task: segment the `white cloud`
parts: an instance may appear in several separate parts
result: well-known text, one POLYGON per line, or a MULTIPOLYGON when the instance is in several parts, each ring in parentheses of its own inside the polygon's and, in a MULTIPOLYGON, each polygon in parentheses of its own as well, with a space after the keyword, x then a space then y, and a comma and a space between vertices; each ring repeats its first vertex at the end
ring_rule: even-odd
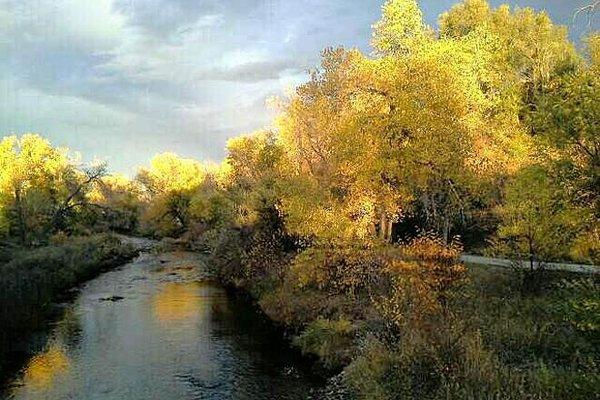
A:
POLYGON ((92 1, 68 0, 43 0, 33 3, 24 1, 7 0, 1 4, 0 20, 7 23, 2 23, 0 28, 2 36, 11 38, 12 43, 35 45, 40 44, 47 46, 69 47, 94 52, 109 49, 118 42, 125 22, 123 16, 112 12, 112 0, 96 0, 92 1))

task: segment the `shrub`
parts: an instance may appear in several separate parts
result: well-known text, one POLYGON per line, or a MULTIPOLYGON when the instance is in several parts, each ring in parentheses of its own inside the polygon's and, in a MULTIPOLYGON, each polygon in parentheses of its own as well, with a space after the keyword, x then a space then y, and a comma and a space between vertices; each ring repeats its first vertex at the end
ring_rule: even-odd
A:
POLYGON ((366 295, 368 291, 380 277, 385 255, 377 252, 377 249, 355 245, 356 246, 332 247, 314 247, 306 249, 295 257, 291 265, 288 278, 294 284, 301 288, 321 290, 331 294, 343 294, 355 298, 360 295, 366 295))
POLYGON ((398 331, 415 328, 425 329, 428 325, 431 330, 439 321, 447 316, 447 309, 449 300, 458 293, 457 288, 464 282, 466 275, 465 267, 459 261, 461 247, 456 242, 446 247, 440 240, 430 237, 420 237, 401 247, 399 255, 389 258, 386 268, 391 284, 387 294, 373 298, 375 307, 381 314, 383 319, 393 324, 398 331))
POLYGON ((397 380, 401 378, 401 374, 396 367, 399 363, 396 354, 389 351, 389 349, 381 343, 373 340, 369 342, 367 346, 361 353, 345 370, 345 383, 354 393, 357 398, 362 399, 385 400, 392 399, 395 393, 402 394, 396 390, 403 384, 397 380))
POLYGON ((303 332, 295 338, 294 344, 300 348, 303 354, 312 354, 318 356, 319 362, 329 369, 338 369, 344 366, 350 361, 352 352, 354 335, 354 326, 350 321, 345 319, 331 320, 322 318, 318 318, 309 324, 303 332))
POLYGON ((264 293, 260 299, 259 304, 266 314, 273 320, 284 324, 294 332, 299 332, 311 322, 318 318, 338 319, 342 314, 353 320, 363 319, 369 303, 367 298, 359 302, 343 295, 329 295, 323 291, 308 289, 299 289, 288 282, 284 282, 272 290, 264 293))
POLYGON ((588 337, 595 346, 600 346, 600 285, 597 278, 591 277, 569 281, 565 279, 557 286, 557 298, 553 305, 553 310, 560 319, 577 331, 588 337))

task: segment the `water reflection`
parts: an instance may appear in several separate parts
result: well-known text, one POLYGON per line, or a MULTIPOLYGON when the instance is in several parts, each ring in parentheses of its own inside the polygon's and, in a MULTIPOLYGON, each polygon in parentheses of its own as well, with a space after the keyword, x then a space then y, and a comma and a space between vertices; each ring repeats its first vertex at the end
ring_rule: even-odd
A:
POLYGON ((63 346, 58 343, 51 343, 46 350, 32 357, 24 369, 23 378, 23 384, 37 390, 47 388, 52 385, 56 378, 66 373, 70 365, 70 361, 63 346))
POLYGON ((157 320, 163 323, 172 323, 183 322, 188 323, 199 320, 209 318, 212 310, 216 308, 223 309, 226 305, 226 298, 225 291, 214 284, 206 281, 202 282, 194 281, 196 282, 170 282, 164 285, 160 291, 154 296, 153 303, 153 310, 157 320))

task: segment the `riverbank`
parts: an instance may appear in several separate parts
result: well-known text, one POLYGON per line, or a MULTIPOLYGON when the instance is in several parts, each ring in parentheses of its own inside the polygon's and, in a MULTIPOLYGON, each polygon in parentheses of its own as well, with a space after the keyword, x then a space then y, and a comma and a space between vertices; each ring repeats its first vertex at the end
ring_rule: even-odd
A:
POLYGON ((265 241, 260 232, 234 232, 224 235, 212 252, 212 263, 223 281, 250 294, 268 317, 284 328, 294 344, 304 353, 316 358, 323 375, 332 377, 328 398, 393 399, 398 397, 420 399, 524 399, 587 399, 594 398, 600 379, 596 366, 600 364, 600 347, 598 331, 599 280, 597 275, 585 276, 564 272, 548 271, 536 278, 536 288, 529 286, 531 278, 526 271, 472 266, 466 268, 459 262, 460 252, 427 241, 399 247, 389 246, 370 248, 312 248, 300 252, 286 248, 285 238, 270 236, 265 241))
POLYGON ((136 247, 109 234, 102 234, 83 237, 67 238, 61 243, 39 248, 18 251, 10 255, 10 259, 0 266, 0 353, 0 376, 7 363, 8 353, 15 350, 11 348, 12 340, 23 336, 41 327, 50 314, 52 304, 69 296, 68 291, 83 282, 92 278, 102 272, 131 260, 139 252, 136 247))

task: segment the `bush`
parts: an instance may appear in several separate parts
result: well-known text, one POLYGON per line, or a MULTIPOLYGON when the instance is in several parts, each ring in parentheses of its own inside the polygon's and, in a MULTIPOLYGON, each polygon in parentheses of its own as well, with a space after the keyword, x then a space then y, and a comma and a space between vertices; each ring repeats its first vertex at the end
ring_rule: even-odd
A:
POLYGON ((209 230, 205 236, 206 243, 212 248, 211 255, 211 262, 222 281, 248 291, 255 299, 259 299, 265 294, 273 292, 282 283, 285 271, 297 248, 297 239, 286 232, 284 228, 283 219, 276 207, 264 205, 258 213, 257 221, 252 225, 247 226, 226 228, 222 227, 209 230))
POLYGON ((463 249, 456 240, 447 245, 435 237, 424 235, 399 246, 377 246, 362 244, 308 247, 300 251, 285 245, 287 238, 280 230, 258 226, 224 230, 214 251, 222 276, 249 291, 269 317, 297 334, 294 343, 306 354, 314 355, 322 365, 331 371, 344 370, 339 376, 356 397, 362 399, 532 399, 593 398, 600 376, 597 372, 598 360, 598 280, 566 280, 558 285, 552 284, 556 275, 549 274, 547 284, 536 294, 523 295, 521 282, 509 271, 493 269, 467 268, 458 260, 463 249))
POLYGON ((368 292, 381 277, 381 270, 384 264, 384 254, 377 251, 381 249, 355 245, 340 247, 314 247, 306 249, 295 257, 291 265, 287 278, 294 284, 301 288, 320 290, 332 294, 341 294, 356 298, 363 294, 368 296, 368 292))
POLYGON ((486 348, 478 332, 471 332, 460 340, 449 358, 442 348, 429 347, 417 339, 403 346, 391 347, 377 340, 370 340, 358 357, 345 370, 345 384, 358 399, 380 400, 403 399, 448 399, 481 400, 487 399, 520 400, 524 399, 539 400, 586 399, 595 398, 600 379, 597 373, 578 371, 565 368, 552 368, 542 362, 536 362, 524 368, 512 368, 500 362, 491 350, 486 348))
POLYGON ((455 243, 448 246, 443 245, 440 240, 429 237, 420 237, 401 247, 398 255, 389 259, 387 263, 386 271, 389 275, 390 284, 387 293, 374 298, 374 306, 380 313, 383 320, 392 324, 395 331, 410 330, 416 328, 434 333, 436 326, 444 321, 448 316, 449 312, 448 308, 450 299, 460 294, 460 285, 465 281, 466 269, 459 261, 461 249, 459 245, 455 243))
POLYGON ((596 347, 600 354, 600 284, 597 278, 590 277, 571 281, 565 279, 556 287, 557 295, 553 305, 553 311, 557 317, 574 329, 587 337, 596 347))
POLYGON ((301 334, 295 338, 294 344, 300 348, 303 354, 312 354, 317 356, 319 360, 326 368, 335 370, 345 366, 351 359, 354 335, 354 326, 350 321, 345 319, 331 320, 322 318, 318 318, 309 324, 301 334))

